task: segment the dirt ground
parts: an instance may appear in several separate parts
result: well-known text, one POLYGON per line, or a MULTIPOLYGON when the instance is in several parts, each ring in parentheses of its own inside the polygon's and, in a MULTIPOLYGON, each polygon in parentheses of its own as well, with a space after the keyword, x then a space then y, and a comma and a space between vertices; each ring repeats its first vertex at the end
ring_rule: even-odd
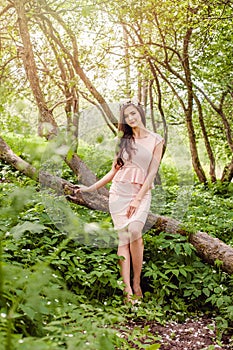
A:
MULTIPOLYGON (((160 343, 160 350, 210 350, 233 349, 233 334, 223 335, 221 341, 218 341, 216 333, 216 327, 213 320, 204 317, 197 319, 188 319, 183 323, 171 322, 163 326, 159 324, 152 322, 141 323, 129 322, 127 326, 128 330, 132 330, 136 327, 144 328, 144 327, 148 326, 148 330, 144 336, 139 340, 143 344, 142 346, 138 345, 138 341, 135 342, 130 339, 130 344, 131 348, 140 349, 145 349, 145 344, 152 345, 150 341, 150 333, 159 338, 154 343, 160 343)), ((121 336, 127 338, 126 332, 122 331, 121 336)))

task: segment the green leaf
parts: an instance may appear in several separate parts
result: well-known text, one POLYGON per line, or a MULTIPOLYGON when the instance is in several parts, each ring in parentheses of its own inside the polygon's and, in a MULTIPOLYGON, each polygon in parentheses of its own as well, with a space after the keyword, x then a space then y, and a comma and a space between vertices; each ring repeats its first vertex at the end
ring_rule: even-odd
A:
POLYGON ((182 268, 179 270, 181 274, 185 277, 187 277, 187 273, 185 269, 182 268))
POLYGON ((185 243, 183 246, 186 254, 189 256, 191 256, 192 253, 194 249, 194 247, 192 247, 189 243, 185 243))
POLYGON ((178 245, 175 245, 175 252, 178 256, 179 254, 180 256, 181 248, 180 244, 176 244, 178 245))
POLYGON ((34 319, 36 313, 34 309, 33 310, 30 306, 26 305, 22 305, 21 303, 21 306, 20 306, 23 312, 32 320, 34 319))
POLYGON ((28 232, 35 233, 41 233, 42 231, 46 229, 46 227, 42 224, 36 222, 25 221, 22 225, 21 223, 13 227, 10 231, 16 240, 20 239, 23 234, 28 231, 28 232))
POLYGON ((199 297, 200 296, 202 292, 200 290, 196 290, 193 294, 197 297, 199 297))
POLYGON ((174 269, 170 271, 177 277, 179 276, 180 271, 178 269, 174 269))
POLYGON ((214 287, 214 292, 218 294, 219 294, 223 291, 222 290, 220 287, 216 287, 215 289, 214 287))
POLYGON ((99 341, 100 347, 101 350, 103 349, 108 350, 113 350, 115 349, 113 344, 112 343, 107 337, 108 336, 104 335, 102 336, 101 336, 99 341))
POLYGON ((224 299, 222 298, 218 298, 216 304, 218 305, 216 306, 220 308, 224 303, 224 299))
POLYGON ((203 288, 203 292, 208 298, 210 295, 210 290, 207 288, 203 288))

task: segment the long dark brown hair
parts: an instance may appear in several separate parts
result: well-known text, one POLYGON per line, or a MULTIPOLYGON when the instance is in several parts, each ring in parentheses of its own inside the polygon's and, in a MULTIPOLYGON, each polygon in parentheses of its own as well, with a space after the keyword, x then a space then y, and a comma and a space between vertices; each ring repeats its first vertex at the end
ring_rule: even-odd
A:
POLYGON ((118 130, 120 139, 116 149, 117 161, 116 166, 122 167, 124 164, 123 158, 123 154, 125 151, 128 155, 128 157, 129 161, 132 157, 132 153, 135 149, 133 145, 134 145, 135 142, 133 134, 133 129, 126 123, 125 118, 124 110, 130 106, 131 106, 135 107, 139 113, 140 114, 143 125, 146 126, 146 122, 145 113, 141 104, 139 103, 135 103, 131 101, 128 101, 120 106, 120 117, 118 125, 118 130))

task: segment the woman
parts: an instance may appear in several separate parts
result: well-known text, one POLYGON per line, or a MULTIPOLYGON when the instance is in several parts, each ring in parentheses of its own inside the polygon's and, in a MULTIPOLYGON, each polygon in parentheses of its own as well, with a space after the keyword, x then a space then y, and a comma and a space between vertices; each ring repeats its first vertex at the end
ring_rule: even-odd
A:
POLYGON ((120 119, 118 127, 120 134, 120 138, 115 158, 111 170, 101 179, 94 184, 88 187, 83 186, 76 191, 82 192, 89 192, 97 190, 112 181, 109 193, 109 207, 115 229, 118 231, 119 240, 118 247, 118 255, 125 258, 119 261, 121 274, 125 286, 124 290, 127 301, 133 302, 133 299, 142 297, 142 292, 140 282, 143 259, 143 252, 144 248, 142 236, 142 231, 148 215, 151 201, 151 189, 161 161, 164 141, 160 135, 150 132, 146 127, 145 113, 141 105, 130 101, 122 105, 120 111, 120 119), (133 282, 132 287, 130 281, 131 262, 132 260, 133 278, 133 282))

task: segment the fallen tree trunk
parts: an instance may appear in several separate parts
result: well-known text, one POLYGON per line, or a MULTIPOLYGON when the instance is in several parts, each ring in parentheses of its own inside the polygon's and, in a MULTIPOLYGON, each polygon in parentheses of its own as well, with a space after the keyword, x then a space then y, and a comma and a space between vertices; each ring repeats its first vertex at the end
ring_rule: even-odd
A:
POLYGON ((7 163, 13 166, 13 167, 32 179, 38 179, 38 174, 37 170, 28 163, 14 153, 11 149, 1 137, 0 138, 0 159, 4 160, 7 163))
POLYGON ((165 232, 175 234, 180 234, 188 237, 188 241, 195 247, 197 255, 203 259, 206 262, 212 265, 214 265, 217 260, 221 261, 221 269, 229 274, 233 274, 233 248, 223 242, 219 239, 211 236, 204 232, 199 231, 195 233, 190 233, 182 228, 181 223, 178 221, 168 217, 153 215, 155 214, 150 213, 144 229, 153 228, 156 233, 165 232))
MULTIPOLYGON (((59 196, 65 194, 70 201, 72 199, 68 196, 73 193, 75 186, 69 182, 59 177, 52 175, 45 171, 39 171, 30 164, 15 154, 2 138, 0 136, 0 159, 11 165, 25 175, 31 178, 40 183, 42 187, 52 188, 59 196)), ((81 195, 78 196, 77 204, 82 205, 95 210, 104 211, 108 211, 108 193, 107 189, 105 187, 104 192, 99 190, 97 195, 98 199, 96 201, 96 193, 92 193, 88 196, 83 199, 81 195)), ((82 177, 85 170, 90 172, 84 162, 80 161, 81 163, 76 169, 82 169, 82 177)), ((77 160, 80 158, 74 156, 75 164, 78 164, 77 160)), ((95 181, 97 179, 93 173, 91 178, 95 181)), ((88 177, 87 185, 90 185, 90 177, 88 177)))
MULTIPOLYGON (((108 196, 98 191, 91 193, 78 194, 73 197, 75 185, 59 177, 54 176, 43 171, 39 172, 28 163, 15 154, 0 136, 0 158, 27 176, 35 180, 40 182, 41 186, 53 189, 59 195, 64 195, 72 202, 92 209, 105 212, 109 212, 108 203, 108 196)), ((181 227, 181 223, 171 218, 157 215, 150 213, 147 221, 145 227, 146 230, 150 228, 154 229, 154 233, 166 232, 174 234, 179 234, 187 236, 189 241, 196 249, 197 254, 207 263, 214 265, 216 260, 222 261, 221 266, 222 270, 230 274, 233 274, 233 248, 229 246, 217 238, 212 237, 204 232, 189 233, 181 227)))

